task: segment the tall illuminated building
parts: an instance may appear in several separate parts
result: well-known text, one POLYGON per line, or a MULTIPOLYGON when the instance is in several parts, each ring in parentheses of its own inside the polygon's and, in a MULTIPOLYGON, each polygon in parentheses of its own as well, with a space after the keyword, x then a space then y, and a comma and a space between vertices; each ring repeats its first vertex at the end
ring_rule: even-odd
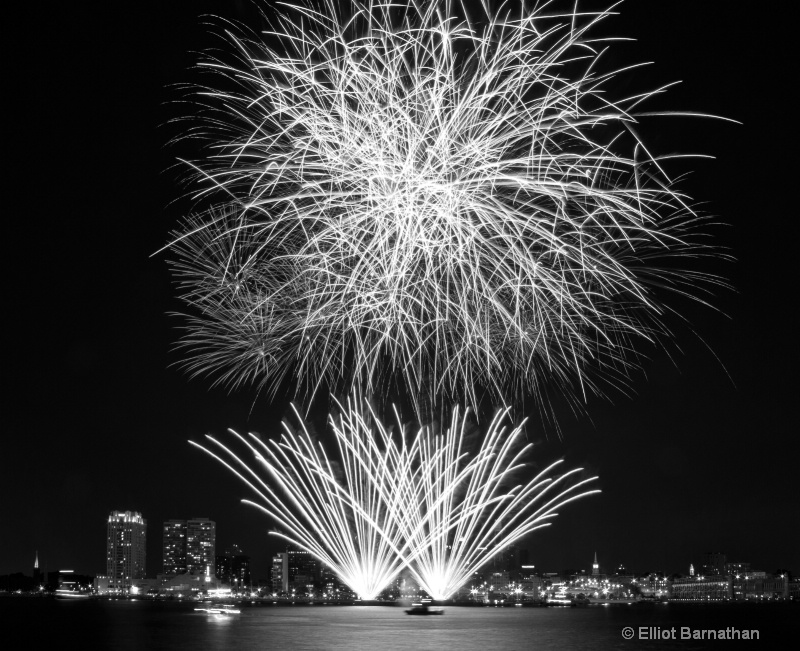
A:
POLYGON ((206 574, 213 575, 215 571, 216 523, 207 518, 196 518, 187 520, 177 519, 168 520, 163 524, 162 555, 164 572, 168 574, 179 574, 187 572, 195 574, 206 574))
POLYGON ((107 531, 107 573, 109 580, 109 589, 127 591, 130 587, 133 580, 145 578, 146 564, 146 521, 140 513, 128 511, 112 511, 108 518, 107 531))
POLYGON ((301 590, 305 588, 312 588, 319 580, 321 567, 319 562, 310 552, 291 546, 287 546, 287 575, 288 589, 292 589, 301 590))
POLYGON ((245 554, 238 546, 234 544, 227 549, 223 554, 216 556, 215 563, 216 569, 215 574, 223 583, 231 585, 232 588, 239 589, 250 586, 252 582, 250 572, 250 557, 245 554))
POLYGON ((274 593, 306 590, 319 582, 321 571, 321 563, 307 551, 299 549, 290 545, 285 553, 279 553, 272 558, 271 578, 272 588, 274 593))
POLYGON ((164 573, 173 575, 186 572, 186 537, 187 533, 186 520, 173 520, 166 521, 163 525, 162 546, 162 555, 163 569, 164 573))
POLYGON ((278 594, 288 591, 288 553, 279 553, 272 558, 271 577, 271 581, 273 593, 278 594))
POLYGON ((216 523, 207 518, 197 518, 186 521, 186 568, 188 572, 213 575, 215 570, 216 534, 216 523))

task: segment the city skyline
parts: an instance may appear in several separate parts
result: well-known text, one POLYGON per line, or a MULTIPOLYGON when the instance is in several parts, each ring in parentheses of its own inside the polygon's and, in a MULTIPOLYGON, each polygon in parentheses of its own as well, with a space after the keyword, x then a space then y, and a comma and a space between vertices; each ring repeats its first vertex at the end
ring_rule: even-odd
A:
MULTIPOLYGON (((334 577, 331 568, 308 552, 279 539, 278 550, 272 557, 264 575, 257 578, 250 575, 250 557, 235 543, 229 545, 223 554, 209 553, 207 549, 216 550, 216 523, 208 518, 172 519, 164 522, 160 535, 161 571, 145 571, 146 564, 142 544, 146 537, 147 521, 143 514, 133 511, 112 511, 107 520, 105 573, 80 572, 81 575, 97 575, 108 579, 110 588, 117 584, 125 588, 131 578, 148 579, 186 574, 215 574, 221 578, 221 572, 234 576, 245 572, 251 581, 276 583, 276 571, 282 572, 284 587, 295 573, 304 573, 296 568, 309 562, 315 566, 319 575, 327 571, 334 577), (189 523, 194 531, 191 544, 187 533, 189 523), (124 550, 126 537, 134 549, 124 550), (244 565, 235 561, 240 558, 246 559, 244 565), (196 557, 194 564, 189 562, 190 557, 196 557), (186 552, 194 546, 194 553, 186 552), (205 552, 196 551, 207 548, 205 552)), ((584 566, 579 561, 560 568, 533 565, 529 548, 513 543, 501 549, 479 568, 479 572, 487 572, 499 565, 535 576, 557 575, 562 576, 638 576, 651 575, 692 577, 757 573, 764 574, 797 573, 785 564, 770 569, 750 560, 733 560, 723 551, 696 551, 688 565, 680 568, 646 567, 632 567, 612 553, 613 561, 599 563, 596 548, 591 561, 584 566)), ((38 548, 34 553, 32 576, 34 580, 59 572, 75 572, 73 568, 41 569, 38 548)), ((409 568, 404 566, 399 575, 409 575, 409 568)), ((24 568, 6 574, 26 574, 24 568)))
MULTIPOLYGON (((39 570, 37 549, 31 578, 22 571, 0 576, 4 580, 32 586, 35 591, 46 583, 59 586, 63 576, 77 576, 85 586, 94 579, 95 590, 127 593, 139 586, 159 587, 164 594, 188 584, 184 577, 192 576, 194 581, 214 581, 212 588, 266 592, 266 597, 320 591, 332 595, 341 591, 352 596, 356 595, 333 569, 309 552, 287 543, 282 551, 273 555, 267 576, 256 578, 251 575, 250 558, 235 543, 202 569, 186 567, 166 570, 166 560, 174 556, 169 542, 175 535, 163 536, 165 569, 161 572, 146 574, 142 569, 144 565, 141 550, 136 548, 146 533, 146 521, 139 513, 114 511, 109 517, 108 549, 106 574, 78 574, 67 568, 46 572, 39 570), (133 540, 132 549, 116 555, 125 558, 114 564, 115 536, 124 544, 125 534, 133 540)), ((637 583, 646 593, 648 582, 653 590, 659 589, 677 599, 742 599, 746 582, 751 582, 750 589, 765 590, 768 583, 778 581, 785 598, 789 595, 791 579, 794 598, 800 578, 784 567, 768 570, 748 561, 732 561, 724 552, 714 551, 695 554, 703 562, 673 571, 652 568, 642 571, 623 564, 600 564, 596 550, 590 564, 584 567, 579 564, 557 570, 537 567, 529 563, 529 551, 514 544, 501 550, 477 569, 448 599, 460 600, 481 581, 505 582, 511 584, 530 580, 549 581, 551 592, 565 581, 600 586, 605 583, 637 583), (672 586, 678 586, 676 594, 672 594, 672 586), (760 588, 752 581, 764 583, 760 588)), ((430 596, 428 589, 408 567, 403 567, 379 593, 391 594, 402 585, 413 585, 413 589, 430 596)), ((164 534, 168 532, 168 525, 184 521, 172 520, 164 523, 164 534)), ((207 527, 205 539, 214 541, 207 527)), ((210 522, 206 517, 195 521, 210 522)), ((202 589, 199 583, 193 589, 202 589)))
MULTIPOLYGON (((9 373, 14 381, 10 427, 0 488, 6 496, 0 509, 0 574, 29 570, 35 549, 43 572, 71 566, 76 572, 102 573, 101 537, 108 512, 120 508, 141 512, 150 523, 164 522, 175 514, 205 513, 218 524, 221 549, 237 541, 252 556, 254 576, 267 577, 276 545, 266 534, 271 525, 238 501, 252 496, 186 442, 231 428, 275 437, 288 402, 269 403, 247 390, 230 394, 180 373, 170 349, 177 338, 171 283, 164 258, 152 256, 191 201, 175 199, 173 163, 177 152, 162 146, 172 133, 164 124, 175 112, 167 103, 181 96, 166 85, 187 81, 196 52, 212 42, 198 16, 206 11, 249 21, 250 11, 222 2, 175 2, 168 7, 145 3, 126 13, 57 9, 34 20, 65 59, 54 65, 47 49, 25 55, 26 95, 32 98, 30 142, 18 142, 25 160, 15 212, 42 226, 34 252, 12 251, 12 267, 25 272, 10 290, 17 315, 9 373), (55 173, 42 163, 52 156, 65 161, 55 173), (111 460, 109 449, 124 452, 111 460)), ((742 127, 674 118, 654 126, 660 153, 691 150, 716 156, 717 160, 690 165, 689 192, 730 227, 721 229, 720 241, 739 260, 722 268, 738 291, 720 295, 720 308, 731 318, 699 309, 688 314, 700 337, 682 339, 674 362, 663 352, 651 350, 633 397, 615 396, 613 404, 590 399, 586 416, 575 418, 560 405, 562 436, 535 423, 526 430, 538 464, 547 464, 565 456, 567 467, 582 466, 598 475, 603 494, 587 504, 576 504, 530 544, 532 562, 558 572, 595 552, 643 571, 686 567, 707 550, 720 548, 769 572, 783 566, 800 573, 797 535, 787 524, 797 517, 791 469, 795 463, 790 412, 795 383, 792 358, 793 321, 784 314, 791 291, 791 238, 778 235, 792 205, 782 191, 781 138, 765 129, 773 110, 762 99, 783 88, 763 54, 743 48, 751 29, 749 13, 729 7, 726 14, 688 2, 625 3, 611 23, 613 33, 636 38, 633 60, 655 60, 635 87, 684 80, 661 99, 658 108, 714 113, 742 121, 742 127), (679 34, 680 48, 661 36, 679 34), (778 533, 767 537, 760 533, 773 525, 778 533)), ((160 559, 160 536, 149 536, 147 557, 160 559)), ((10 242, 31 242, 18 221, 10 242)))

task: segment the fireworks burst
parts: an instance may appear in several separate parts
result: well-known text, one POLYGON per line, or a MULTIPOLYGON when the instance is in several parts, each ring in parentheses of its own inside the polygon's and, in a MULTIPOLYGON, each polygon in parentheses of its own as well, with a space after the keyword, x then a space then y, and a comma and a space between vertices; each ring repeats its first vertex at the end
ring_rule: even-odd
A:
POLYGON ((207 120, 190 135, 210 139, 212 155, 194 165, 208 185, 198 196, 225 196, 229 207, 194 216, 172 239, 184 299, 191 307, 184 343, 190 368, 231 386, 246 382, 273 389, 289 374, 299 379, 310 396, 322 388, 347 394, 354 389, 381 396, 392 381, 412 395, 475 404, 484 392, 501 405, 509 398, 534 394, 546 410, 548 382, 576 403, 607 383, 622 384, 635 360, 630 354, 636 340, 668 336, 656 287, 694 297, 716 279, 684 268, 683 260, 710 252, 699 240, 703 224, 635 133, 641 103, 661 90, 619 98, 609 91, 618 71, 600 72, 605 41, 590 34, 611 12, 549 14, 551 6, 488 9, 472 20, 451 2, 354 2, 347 16, 330 0, 323 6, 291 5, 262 39, 227 35, 238 56, 234 62, 206 60, 205 67, 223 76, 218 85, 203 90, 207 120))
POLYGON ((278 535, 306 550, 332 568, 344 583, 365 599, 374 599, 401 570, 408 567, 421 587, 436 599, 449 599, 471 575, 500 550, 548 522, 564 504, 597 491, 581 489, 595 478, 573 481, 580 468, 555 477, 551 475, 558 462, 544 469, 532 480, 510 487, 512 475, 524 468, 521 460, 531 445, 514 452, 523 427, 519 425, 509 434, 503 424, 508 412, 497 413, 477 453, 470 458, 465 451, 465 438, 470 425, 468 416, 454 412, 448 432, 439 436, 424 426, 410 442, 402 425, 394 436, 367 405, 352 400, 331 422, 338 450, 338 460, 333 462, 302 424, 297 433, 285 423, 282 440, 265 443, 252 433, 247 437, 231 432, 256 457, 254 467, 225 445, 208 435, 214 450, 195 444, 234 472, 258 494, 260 500, 252 503, 277 521, 286 530, 278 535))

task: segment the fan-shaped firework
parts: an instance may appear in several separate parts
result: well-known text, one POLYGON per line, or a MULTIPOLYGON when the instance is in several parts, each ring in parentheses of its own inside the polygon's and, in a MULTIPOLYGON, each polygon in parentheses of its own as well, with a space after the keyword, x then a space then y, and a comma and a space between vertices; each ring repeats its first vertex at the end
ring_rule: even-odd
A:
POLYGON ((406 540, 407 557, 418 583, 435 599, 448 599, 477 571, 502 550, 536 529, 547 526, 557 509, 574 500, 600 490, 579 491, 596 477, 570 483, 581 469, 576 469, 555 477, 549 475, 561 462, 553 463, 531 479, 509 489, 508 484, 525 465, 520 462, 533 445, 518 446, 523 424, 508 432, 503 424, 509 410, 496 414, 476 455, 468 460, 461 450, 469 418, 454 410, 449 431, 443 436, 432 436, 426 427, 418 434, 411 456, 415 461, 403 467, 414 470, 406 475, 402 485, 406 494, 401 502, 413 506, 398 512, 406 540))
POLYGON ((609 92, 618 71, 601 72, 604 42, 590 33, 610 12, 551 14, 551 2, 530 10, 522 3, 472 16, 448 2, 353 3, 346 17, 332 0, 317 9, 310 5, 290 7, 264 39, 229 36, 239 56, 234 63, 211 60, 204 65, 223 76, 217 87, 204 89, 207 121, 191 135, 210 138, 212 155, 195 165, 209 185, 201 192, 225 196, 233 212, 196 215, 174 239, 186 301, 195 306, 185 342, 193 371, 211 373, 227 384, 249 381, 272 388, 290 373, 312 394, 321 387, 348 393, 354 387, 379 395, 390 378, 413 395, 474 403, 482 390, 501 403, 517 395, 543 395, 546 381, 556 383, 569 399, 626 377, 633 340, 666 334, 656 286, 695 296, 706 277, 672 261, 709 252, 696 238, 704 221, 694 214, 634 131, 640 102, 663 89, 624 98, 609 92))
POLYGON ((514 452, 522 426, 508 434, 503 424, 507 412, 497 414, 477 453, 470 458, 464 450, 469 418, 455 412, 446 435, 434 435, 429 427, 423 427, 409 444, 403 427, 394 437, 369 408, 352 402, 331 420, 339 454, 338 461, 332 461, 303 425, 297 434, 286 424, 283 439, 265 443, 252 433, 248 438, 232 432, 256 457, 255 467, 213 437, 207 437, 221 454, 194 443, 241 477, 261 498, 253 504, 275 519, 284 530, 279 535, 306 550, 331 567, 360 597, 373 600, 395 575, 408 566, 422 588, 436 599, 448 599, 470 576, 500 550, 547 523, 558 508, 575 499, 598 491, 579 491, 595 478, 570 483, 580 468, 555 477, 549 476, 557 463, 538 473, 534 479, 509 487, 512 475, 522 469, 521 458, 531 445, 514 452))
MULTIPOLYGON (((277 534, 312 554, 326 564, 356 593, 366 599, 373 599, 404 566, 401 549, 403 538, 395 512, 402 506, 393 495, 392 467, 387 462, 370 425, 357 411, 350 411, 332 423, 340 453, 340 463, 332 462, 318 443, 314 441, 300 418, 301 429, 296 433, 284 422, 285 433, 279 443, 271 439, 267 445, 251 433, 248 438, 231 431, 255 456, 257 463, 254 469, 223 444, 208 435, 209 440, 227 454, 227 460, 204 447, 191 442, 220 461, 248 484, 261 498, 260 503, 250 502, 275 519, 286 531, 277 534)), ((376 422, 383 441, 390 440, 388 433, 376 422)))

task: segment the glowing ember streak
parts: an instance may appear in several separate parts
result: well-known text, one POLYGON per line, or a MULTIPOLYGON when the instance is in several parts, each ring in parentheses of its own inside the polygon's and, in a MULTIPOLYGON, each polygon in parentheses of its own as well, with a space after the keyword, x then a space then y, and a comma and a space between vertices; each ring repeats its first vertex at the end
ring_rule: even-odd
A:
POLYGON ((203 65, 223 78, 218 86, 202 90, 206 121, 188 135, 209 139, 212 154, 194 165, 208 185, 199 195, 224 196, 233 212, 210 211, 192 218, 172 239, 184 300, 191 305, 185 341, 190 369, 231 385, 248 382, 272 389, 290 374, 299 379, 310 396, 322 387, 345 394, 360 386, 369 394, 382 395, 387 382, 395 382, 414 396, 474 404, 485 390, 497 405, 514 396, 535 395, 547 411, 547 385, 552 382, 575 404, 607 383, 626 383, 634 342, 669 337, 656 287, 699 299, 718 279, 687 268, 694 257, 711 253, 700 237, 705 220, 694 213, 637 134, 640 104, 663 89, 621 98, 609 91, 619 71, 600 72, 606 40, 589 34, 611 11, 549 14, 551 3, 490 10, 471 22, 452 2, 354 2, 346 17, 332 0, 320 7, 287 5, 266 40, 228 35, 237 57, 234 64, 213 58, 203 65))
MULTIPOLYGON (((373 599, 404 566, 400 548, 403 538, 393 512, 401 506, 384 491, 391 486, 390 467, 386 463, 368 422, 356 411, 352 410, 337 420, 331 419, 340 454, 340 464, 331 461, 322 448, 311 436, 299 416, 300 429, 296 432, 284 421, 284 434, 280 441, 263 442, 253 434, 246 437, 230 430, 255 455, 255 470, 229 448, 212 437, 207 436, 226 456, 221 456, 209 449, 190 441, 221 462, 250 486, 260 496, 260 502, 245 501, 257 507, 277 521, 285 531, 274 533, 310 553, 330 567, 362 599, 373 599), (267 471, 268 481, 261 476, 267 471)), ((384 439, 389 441, 389 434, 373 419, 384 439)))
POLYGON ((231 469, 257 493, 261 501, 252 503, 277 521, 284 530, 278 535, 306 550, 331 567, 344 583, 365 599, 373 599, 404 567, 409 567, 422 588, 436 599, 449 598, 470 576, 500 550, 541 526, 546 526, 558 507, 597 490, 578 492, 590 479, 570 483, 578 469, 559 476, 549 476, 557 463, 546 468, 530 481, 508 488, 511 475, 524 467, 520 460, 530 445, 514 453, 521 431, 521 425, 507 435, 504 411, 495 417, 477 453, 470 459, 464 450, 469 421, 456 410, 447 433, 435 436, 428 427, 423 427, 409 444, 404 427, 394 436, 369 407, 351 400, 331 422, 339 457, 333 462, 302 424, 297 433, 285 422, 282 440, 265 443, 252 433, 247 437, 232 432, 256 458, 254 467, 225 445, 208 435, 218 452, 193 443, 231 469))
POLYGON ((468 420, 466 415, 462 418, 456 409, 449 430, 444 436, 433 436, 426 427, 418 436, 418 468, 404 483, 409 495, 404 499, 418 507, 401 513, 407 538, 408 558, 419 584, 435 599, 448 599, 478 570, 500 551, 536 529, 547 526, 557 509, 574 500, 600 490, 578 491, 597 477, 571 483, 580 468, 558 476, 548 476, 561 462, 553 463, 530 480, 508 489, 513 474, 525 467, 521 461, 532 447, 531 443, 518 450, 524 422, 508 433, 503 425, 509 410, 497 413, 477 454, 467 462, 461 451, 468 420))

